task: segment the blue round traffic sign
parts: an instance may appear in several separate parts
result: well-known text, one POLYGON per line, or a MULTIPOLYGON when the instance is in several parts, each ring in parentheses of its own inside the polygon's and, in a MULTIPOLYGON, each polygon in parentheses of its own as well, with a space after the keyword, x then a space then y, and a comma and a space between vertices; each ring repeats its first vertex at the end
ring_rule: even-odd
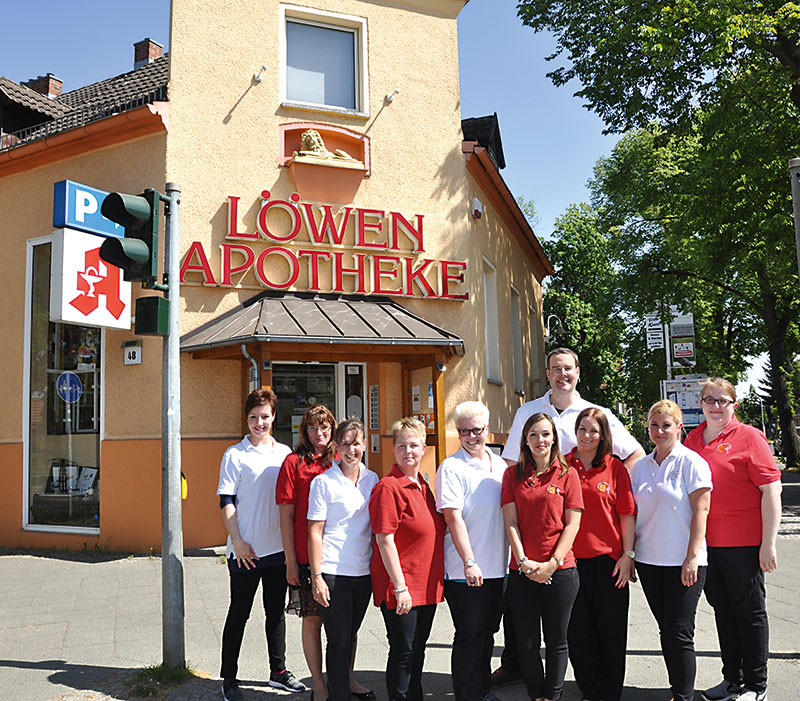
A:
POLYGON ((59 396, 62 400, 68 403, 76 403, 80 398, 83 391, 82 383, 78 375, 70 371, 64 371, 58 377, 56 383, 56 389, 59 396))

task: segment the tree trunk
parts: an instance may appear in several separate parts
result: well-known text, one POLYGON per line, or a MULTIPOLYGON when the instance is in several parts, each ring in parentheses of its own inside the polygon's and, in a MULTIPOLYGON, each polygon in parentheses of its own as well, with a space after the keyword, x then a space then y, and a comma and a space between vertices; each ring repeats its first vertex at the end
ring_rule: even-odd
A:
POLYGON ((785 353, 786 331, 786 325, 779 322, 773 313, 774 307, 766 315, 765 319, 769 336, 770 378, 778 413, 782 449, 785 457, 787 466, 795 466, 800 464, 800 438, 794 424, 794 413, 789 391, 787 376, 787 368, 791 366, 791 361, 785 353))

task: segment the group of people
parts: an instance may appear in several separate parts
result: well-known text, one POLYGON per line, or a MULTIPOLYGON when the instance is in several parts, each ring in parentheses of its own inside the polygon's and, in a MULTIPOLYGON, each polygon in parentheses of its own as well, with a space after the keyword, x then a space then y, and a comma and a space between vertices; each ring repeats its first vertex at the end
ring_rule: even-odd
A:
POLYGON ((624 686, 630 582, 639 580, 656 622, 674 701, 693 700, 695 676, 694 619, 702 590, 715 611, 724 680, 703 692, 705 701, 766 700, 768 640, 764 574, 777 568, 775 544, 780 517, 780 475, 763 433, 735 419, 736 394, 729 381, 711 377, 702 388, 701 403, 706 420, 681 443, 683 423, 680 407, 667 399, 654 403, 648 414, 648 431, 655 448, 649 456, 610 411, 584 401, 577 392, 580 370, 577 354, 562 347, 548 354, 546 370, 551 390, 518 410, 501 457, 488 448, 489 411, 480 401, 458 404, 454 417, 461 448, 439 465, 433 491, 419 473, 426 444, 426 426, 412 417, 393 424, 394 467, 382 480, 363 464, 366 431, 358 419, 337 423, 327 407, 312 406, 303 418, 295 451, 274 441, 270 433, 277 398, 270 390, 256 390, 246 401, 248 436, 224 453, 218 494, 228 538, 231 601, 222 639, 222 694, 228 701, 239 701, 237 662, 244 629, 260 581, 264 603, 271 686, 297 692, 306 689, 285 667, 285 609, 302 616, 302 642, 313 685, 311 701, 375 700, 376 695, 353 676, 358 631, 371 597, 383 616, 389 647, 385 681, 390 701, 421 701, 425 648, 438 602, 447 601, 455 631, 451 655, 452 682, 456 701, 494 701, 493 687, 522 678, 532 700, 559 700, 569 659, 584 701, 619 701, 624 686), (502 621, 506 645, 499 669, 491 672, 493 637, 502 621), (327 638, 323 678, 321 627, 327 638))

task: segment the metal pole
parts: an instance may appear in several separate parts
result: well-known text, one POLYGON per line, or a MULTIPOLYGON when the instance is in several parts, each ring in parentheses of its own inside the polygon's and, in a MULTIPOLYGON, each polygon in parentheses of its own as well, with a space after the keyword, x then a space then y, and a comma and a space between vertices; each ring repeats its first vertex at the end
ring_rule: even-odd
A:
POLYGON ((796 244, 796 250, 798 266, 798 274, 800 274, 800 158, 793 158, 788 162, 791 178, 791 185, 795 228, 796 244))
POLYGON ((169 200, 165 240, 165 266, 168 288, 166 294, 169 304, 169 334, 163 339, 162 354, 163 369, 162 386, 162 629, 163 663, 165 668, 185 668, 184 595, 183 543, 182 534, 180 414, 179 257, 179 221, 180 185, 170 182, 165 185, 169 200))

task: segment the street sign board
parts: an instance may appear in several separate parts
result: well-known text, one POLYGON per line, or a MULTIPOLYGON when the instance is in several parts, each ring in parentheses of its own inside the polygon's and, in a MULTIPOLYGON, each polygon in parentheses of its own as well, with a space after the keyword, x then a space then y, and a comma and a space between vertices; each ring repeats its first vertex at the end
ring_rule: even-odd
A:
POLYGON ((106 328, 131 329, 131 283, 124 281, 120 269, 100 259, 99 252, 104 239, 94 235, 69 229, 61 229, 54 232, 51 253, 50 320, 106 328))
POLYGON ((664 343, 663 326, 660 320, 660 315, 655 313, 645 315, 645 322, 647 345, 648 350, 660 349, 664 349, 664 343))
POLYGON ((698 374, 675 379, 662 381, 662 396, 675 402, 682 410, 684 421, 684 427, 688 430, 700 425, 704 419, 700 402, 701 390, 707 378, 707 375, 698 374))
POLYGON ((76 403, 80 398, 83 391, 82 383, 78 375, 70 371, 64 371, 58 377, 56 383, 56 390, 59 397, 64 401, 68 403, 76 403))
POLYGON ((62 180, 54 184, 53 224, 55 228, 71 228, 107 237, 124 237, 124 227, 104 217, 100 211, 102 203, 108 192, 69 180, 62 180))

